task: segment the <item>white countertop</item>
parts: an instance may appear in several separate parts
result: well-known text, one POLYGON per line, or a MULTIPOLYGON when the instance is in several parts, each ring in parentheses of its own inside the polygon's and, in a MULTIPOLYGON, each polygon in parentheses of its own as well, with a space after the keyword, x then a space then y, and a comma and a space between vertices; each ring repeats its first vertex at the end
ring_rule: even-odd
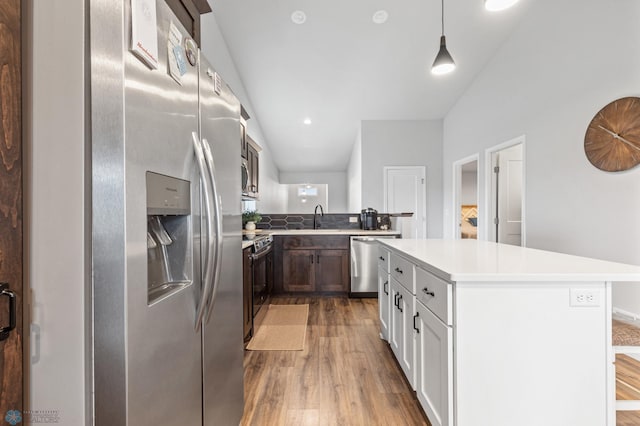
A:
POLYGON ((640 266, 636 266, 581 257, 546 251, 484 241, 468 240, 454 240, 387 239, 379 241, 384 245, 397 250, 407 257, 415 261, 440 277, 456 282, 475 281, 485 282, 490 281, 536 281, 540 282, 559 281, 618 281, 640 281, 640 266))

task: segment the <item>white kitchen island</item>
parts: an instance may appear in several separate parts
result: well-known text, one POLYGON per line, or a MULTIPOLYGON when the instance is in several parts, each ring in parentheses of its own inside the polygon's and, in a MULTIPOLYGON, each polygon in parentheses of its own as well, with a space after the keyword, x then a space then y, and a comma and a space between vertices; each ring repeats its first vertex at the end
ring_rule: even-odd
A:
POLYGON ((615 361, 611 340, 611 282, 640 281, 640 267, 475 240, 402 240, 380 240, 379 287, 382 337, 387 339, 432 424, 466 426, 551 426, 615 426, 615 361))

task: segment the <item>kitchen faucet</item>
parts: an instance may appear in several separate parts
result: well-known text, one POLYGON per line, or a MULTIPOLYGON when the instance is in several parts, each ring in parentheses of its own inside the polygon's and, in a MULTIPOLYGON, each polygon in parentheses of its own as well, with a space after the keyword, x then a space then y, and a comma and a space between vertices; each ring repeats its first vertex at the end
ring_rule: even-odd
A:
POLYGON ((320 215, 321 217, 324 215, 322 206, 320 205, 322 204, 317 204, 315 207, 314 211, 313 228, 313 229, 317 229, 317 224, 318 226, 317 219, 317 211, 319 207, 320 209, 320 215))

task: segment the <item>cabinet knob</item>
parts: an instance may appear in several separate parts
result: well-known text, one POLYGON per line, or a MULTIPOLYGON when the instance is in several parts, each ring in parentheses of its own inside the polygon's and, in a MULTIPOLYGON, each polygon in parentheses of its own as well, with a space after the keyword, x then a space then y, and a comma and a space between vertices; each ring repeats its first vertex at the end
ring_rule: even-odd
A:
POLYGON ((381 261, 385 261, 385 258, 381 256, 379 256, 379 258, 381 261))
POLYGON ((431 293, 426 287, 422 289, 423 293, 425 293, 425 294, 430 296, 435 297, 435 293, 431 291, 431 293))

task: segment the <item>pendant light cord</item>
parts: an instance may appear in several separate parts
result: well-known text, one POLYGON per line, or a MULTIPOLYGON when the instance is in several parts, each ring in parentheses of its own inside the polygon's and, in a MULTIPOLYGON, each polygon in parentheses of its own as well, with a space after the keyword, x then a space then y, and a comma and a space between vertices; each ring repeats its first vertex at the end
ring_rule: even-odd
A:
POLYGON ((442 34, 444 37, 444 0, 441 0, 441 18, 442 34))

